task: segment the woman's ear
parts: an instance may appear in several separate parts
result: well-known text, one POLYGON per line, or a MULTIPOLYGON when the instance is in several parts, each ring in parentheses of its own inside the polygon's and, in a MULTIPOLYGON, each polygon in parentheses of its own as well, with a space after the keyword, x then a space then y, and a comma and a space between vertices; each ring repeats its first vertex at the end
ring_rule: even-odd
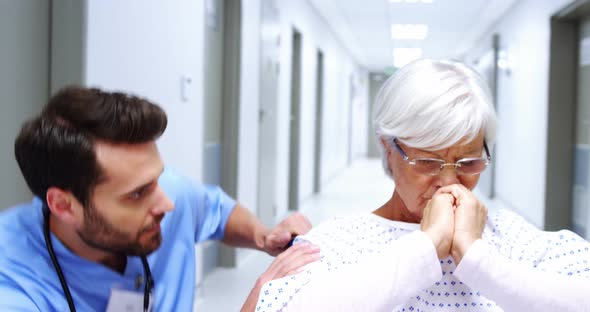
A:
POLYGON ((383 166, 386 171, 387 175, 391 177, 393 180, 393 175, 392 166, 390 162, 390 156, 392 156, 392 148, 390 148, 391 144, 391 142, 382 136, 379 136, 379 141, 383 150, 383 154, 382 159, 383 166))
POLYGON ((390 144, 388 140, 387 140, 382 136, 380 136, 379 139, 381 146, 382 147, 385 154, 385 155, 389 156, 390 151, 389 146, 390 144))

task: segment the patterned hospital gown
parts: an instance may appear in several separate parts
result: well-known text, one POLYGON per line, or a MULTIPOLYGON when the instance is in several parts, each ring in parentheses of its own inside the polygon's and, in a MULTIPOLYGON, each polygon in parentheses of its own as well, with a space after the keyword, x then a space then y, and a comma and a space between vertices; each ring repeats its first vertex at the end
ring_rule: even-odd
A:
MULTIPOLYGON (((337 218, 319 225, 306 235, 297 238, 296 243, 307 241, 319 246, 321 250, 321 260, 307 266, 302 273, 269 282, 261 289, 256 312, 289 310, 289 301, 295 296, 313 279, 316 272, 335 272, 346 266, 357 263, 360 257, 373 254, 380 254, 381 249, 406 234, 419 230, 420 225, 388 220, 371 213, 347 217, 337 218)), ((482 241, 500 254, 516 262, 541 270, 567 276, 577 276, 590 279, 590 244, 570 231, 548 232, 541 231, 513 212, 506 210, 500 210, 489 213, 487 223, 483 233, 482 241)), ((454 275, 456 266, 451 257, 440 261, 442 279, 423 291, 417 293, 403 304, 398 306, 393 310, 402 312, 437 311, 504 311, 499 305, 476 289, 472 289, 454 275)))

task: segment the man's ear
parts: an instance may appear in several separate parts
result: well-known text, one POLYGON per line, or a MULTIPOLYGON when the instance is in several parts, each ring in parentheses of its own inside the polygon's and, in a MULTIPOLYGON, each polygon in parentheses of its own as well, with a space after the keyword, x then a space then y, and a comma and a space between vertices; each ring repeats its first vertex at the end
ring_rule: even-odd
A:
POLYGON ((46 199, 51 214, 64 223, 69 224, 77 227, 83 218, 82 206, 76 198, 70 191, 66 191, 56 187, 51 187, 47 190, 46 199))

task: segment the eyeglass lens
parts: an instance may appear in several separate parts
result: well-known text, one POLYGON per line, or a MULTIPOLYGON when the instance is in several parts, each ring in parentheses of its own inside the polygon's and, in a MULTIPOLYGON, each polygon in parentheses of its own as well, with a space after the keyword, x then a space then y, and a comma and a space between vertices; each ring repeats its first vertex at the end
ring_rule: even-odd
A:
MULTIPOLYGON (((480 173, 485 170, 487 164, 486 160, 478 158, 473 159, 466 159, 458 161, 455 166, 456 173, 460 175, 472 175, 480 173)), ((419 158, 414 160, 414 166, 417 171, 422 174, 432 175, 436 175, 440 173, 444 168, 445 164, 442 160, 430 159, 421 159, 419 158)))

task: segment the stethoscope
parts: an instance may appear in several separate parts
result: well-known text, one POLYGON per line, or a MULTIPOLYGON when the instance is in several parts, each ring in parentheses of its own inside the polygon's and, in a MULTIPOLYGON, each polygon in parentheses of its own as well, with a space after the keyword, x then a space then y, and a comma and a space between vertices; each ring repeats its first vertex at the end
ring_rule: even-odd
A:
MULTIPOLYGON (((47 250, 58 276, 69 307, 70 311, 74 312, 76 311, 72 296, 61 268, 54 251, 50 237, 49 224, 49 212, 47 208, 43 208, 44 220, 43 228, 44 232, 44 236, 47 250)), ((150 294, 154 287, 154 283, 146 256, 142 256, 141 259, 146 278, 144 288, 143 312, 147 312, 149 307, 150 294)))

